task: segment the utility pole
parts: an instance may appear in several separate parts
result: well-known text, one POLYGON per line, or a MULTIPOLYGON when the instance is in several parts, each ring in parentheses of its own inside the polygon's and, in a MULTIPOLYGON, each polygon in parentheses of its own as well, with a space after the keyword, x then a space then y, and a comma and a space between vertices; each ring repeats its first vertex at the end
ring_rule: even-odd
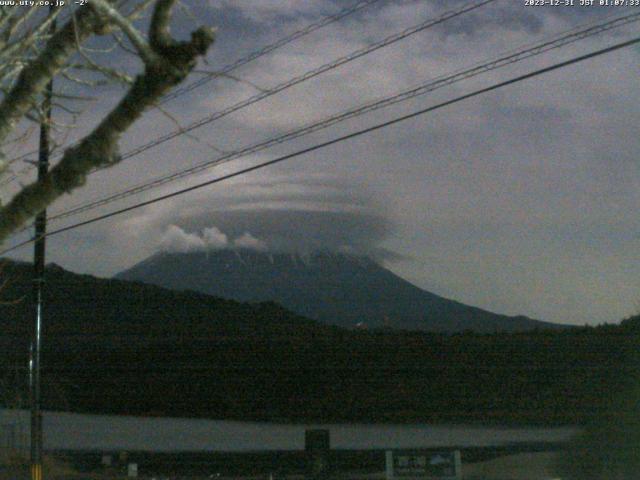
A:
MULTIPOLYGON (((30 351, 29 373, 31 410, 30 449, 31 471, 31 480, 42 480, 43 438, 41 403, 41 358, 42 328, 45 258, 45 242, 47 214, 46 208, 35 217, 34 271, 33 284, 35 307, 35 320, 32 335, 32 341, 30 351)), ((42 111, 43 117, 40 126, 38 169, 38 181, 42 181, 48 173, 49 165, 50 139, 50 128, 52 109, 53 79, 51 79, 45 89, 42 104, 42 111)), ((49 30, 52 34, 56 27, 54 19, 49 30)), ((50 6, 49 15, 54 13, 53 1, 50 6)))

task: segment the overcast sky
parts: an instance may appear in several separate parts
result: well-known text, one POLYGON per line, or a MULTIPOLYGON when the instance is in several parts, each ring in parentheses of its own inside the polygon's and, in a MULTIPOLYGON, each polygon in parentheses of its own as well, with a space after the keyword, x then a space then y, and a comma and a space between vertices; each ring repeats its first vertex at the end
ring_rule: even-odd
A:
MULTIPOLYGON (((54 237, 48 241, 48 260, 74 271, 108 277, 171 244, 208 238, 214 245, 238 245, 306 251, 321 248, 344 249, 374 256, 397 274, 434 293, 496 312, 580 325, 616 321, 640 310, 640 161, 638 84, 640 49, 632 47, 574 65, 288 161, 278 165, 54 237)), ((500 0, 395 43, 203 127, 92 176, 85 187, 53 205, 50 214, 203 161, 331 115, 498 56, 523 45, 534 44, 581 25, 631 13, 635 8, 573 7, 525 7, 523 1, 500 0)), ((233 72, 235 79, 219 78, 163 106, 171 116, 151 111, 122 141, 123 152, 234 103, 330 61, 466 3, 455 1, 381 0, 361 11, 298 40, 233 72)), ((214 71, 263 46, 354 3, 346 0, 198 0, 176 15, 175 31, 180 35, 200 21, 218 27, 217 40, 200 70, 214 71)), ((341 124, 67 220, 50 224, 52 229, 190 185, 426 107, 508 78, 628 39, 638 32, 638 22, 602 34, 341 124)), ((83 117, 78 132, 90 127, 122 91, 114 88, 83 117)), ((14 255, 25 260, 31 257, 30 246, 14 255)), ((124 57, 121 64, 136 65, 124 57)))

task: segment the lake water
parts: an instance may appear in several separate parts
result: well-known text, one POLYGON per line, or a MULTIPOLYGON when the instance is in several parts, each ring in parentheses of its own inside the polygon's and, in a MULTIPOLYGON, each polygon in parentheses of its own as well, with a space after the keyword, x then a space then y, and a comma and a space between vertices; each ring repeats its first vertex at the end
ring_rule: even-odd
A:
MULTIPOLYGON (((189 451, 237 451, 304 450, 304 433, 307 428, 326 428, 330 430, 332 449, 365 449, 448 447, 481 447, 505 445, 515 443, 564 442, 577 432, 576 428, 491 427, 459 425, 429 425, 327 424, 299 425, 267 423, 171 418, 149 418, 97 415, 88 415, 59 412, 44 412, 43 417, 45 449, 94 450, 189 451)), ((0 447, 7 447, 10 442, 28 445, 29 411, 0 409, 0 447)))

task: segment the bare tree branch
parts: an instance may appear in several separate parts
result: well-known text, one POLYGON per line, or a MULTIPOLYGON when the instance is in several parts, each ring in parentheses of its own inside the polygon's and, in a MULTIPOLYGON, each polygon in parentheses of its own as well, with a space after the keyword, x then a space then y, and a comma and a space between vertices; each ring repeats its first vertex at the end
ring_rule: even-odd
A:
POLYGON ((77 38, 84 40, 92 33, 102 32, 105 26, 96 16, 91 9, 82 9, 75 22, 70 21, 51 38, 40 55, 26 66, 21 72, 14 86, 0 104, 0 142, 1 144, 14 129, 17 123, 36 103, 39 95, 43 90, 50 79, 63 68, 64 64, 75 51, 77 38))
MULTIPOLYGON (((116 164, 120 161, 118 142, 121 135, 150 107, 167 91, 184 80, 195 67, 199 56, 204 55, 214 40, 213 29, 202 27, 192 32, 191 41, 177 42, 169 34, 169 23, 174 0, 158 0, 152 18, 149 36, 154 55, 145 59, 144 72, 137 76, 132 86, 120 102, 100 123, 94 130, 76 145, 66 150, 61 160, 41 181, 25 186, 0 212, 0 242, 59 197, 83 185, 88 174, 95 169, 116 164)), ((19 118, 18 113, 25 114, 34 93, 41 90, 40 81, 44 85, 49 77, 62 68, 62 63, 76 47, 75 35, 76 31, 71 22, 65 26, 65 33, 60 32, 53 37, 45 49, 46 55, 38 60, 38 68, 27 67, 31 75, 21 75, 18 83, 23 85, 17 91, 23 97, 21 101, 13 100, 11 106, 0 105, 0 142, 19 118), (54 62, 53 67, 47 62, 54 62)), ((95 25, 96 20, 90 16, 79 14, 76 22, 78 38, 84 38, 95 25)))
POLYGON ((171 11, 177 0, 158 0, 158 2, 152 16, 150 28, 150 39, 151 47, 156 51, 160 51, 164 48, 169 46, 174 43, 169 30, 171 11))
POLYGON ((146 64, 150 64, 157 61, 157 55, 142 35, 133 25, 130 20, 121 15, 110 3, 104 0, 92 0, 90 5, 99 13, 110 20, 114 24, 125 33, 137 51, 139 55, 146 64))

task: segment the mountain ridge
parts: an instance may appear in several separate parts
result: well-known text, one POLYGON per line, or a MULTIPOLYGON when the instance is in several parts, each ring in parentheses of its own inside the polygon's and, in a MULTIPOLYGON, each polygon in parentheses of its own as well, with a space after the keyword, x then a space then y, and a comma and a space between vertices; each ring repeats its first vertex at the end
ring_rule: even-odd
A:
POLYGON ((305 254, 297 254, 240 249, 219 250, 178 253, 160 252, 116 275, 115 279, 139 281, 175 290, 190 290, 243 302, 273 301, 298 314, 327 324, 350 328, 362 327, 451 332, 470 330, 481 332, 530 330, 537 328, 561 328, 565 326, 521 316, 509 316, 495 313, 446 298, 420 288, 405 280, 368 257, 339 252, 321 251, 305 254))

